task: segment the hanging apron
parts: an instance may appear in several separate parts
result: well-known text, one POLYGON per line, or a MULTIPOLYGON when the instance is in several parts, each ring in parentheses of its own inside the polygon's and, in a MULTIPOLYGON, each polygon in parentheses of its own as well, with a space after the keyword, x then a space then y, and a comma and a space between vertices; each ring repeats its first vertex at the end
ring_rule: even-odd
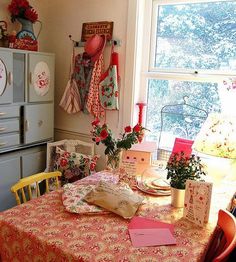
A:
POLYGON ((73 46, 72 57, 70 67, 70 79, 68 82, 63 95, 59 104, 68 114, 73 114, 78 112, 81 111, 81 102, 80 95, 79 93, 77 84, 74 78, 74 69, 75 59, 74 52, 74 48, 73 46))
POLYGON ((96 118, 104 117, 105 116, 105 112, 102 106, 101 105, 99 97, 99 85, 102 73, 104 67, 104 63, 103 54, 101 54, 97 60, 95 62, 94 67, 92 73, 89 89, 88 97, 86 105, 88 112, 94 116, 96 118))
POLYGON ((72 79, 68 81, 66 88, 59 105, 69 114, 73 114, 78 112, 82 110, 81 109, 80 95, 78 91, 78 88, 75 79, 72 78, 72 79))
POLYGON ((99 97, 101 105, 105 110, 119 110, 119 89, 118 85, 119 81, 118 64, 118 53, 114 52, 114 45, 112 45, 110 64, 108 68, 104 74, 102 74, 100 83, 99 84, 99 97))
POLYGON ((94 62, 91 61, 91 58, 86 56, 86 53, 82 53, 84 54, 78 54, 75 58, 74 78, 75 78, 79 90, 81 101, 81 109, 84 113, 88 113, 86 106, 87 101, 88 97, 89 89, 92 73, 94 66, 94 62))

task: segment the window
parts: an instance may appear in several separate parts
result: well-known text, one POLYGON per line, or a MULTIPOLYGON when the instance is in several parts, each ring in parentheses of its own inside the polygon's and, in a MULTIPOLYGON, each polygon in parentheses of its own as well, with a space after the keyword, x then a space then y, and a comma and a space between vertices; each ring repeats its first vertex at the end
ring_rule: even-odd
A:
POLYGON ((146 119, 146 127, 152 131, 147 134, 147 139, 158 141, 160 137, 160 131, 162 131, 161 139, 159 147, 171 147, 175 136, 192 139, 194 139, 204 121, 197 119, 193 121, 197 115, 190 113, 189 108, 186 103, 210 113, 223 111, 232 113, 234 102, 236 98, 236 78, 234 78, 236 66, 236 1, 208 1, 196 0, 168 1, 155 0, 146 2, 151 3, 151 8, 146 9, 147 16, 143 18, 146 24, 144 28, 146 28, 150 19, 150 32, 144 31, 143 56, 141 74, 140 91, 139 100, 143 100, 147 101, 146 119), (176 114, 162 115, 161 110, 164 106, 173 104, 178 105, 176 114), (179 119, 178 114, 181 112, 190 116, 183 119, 179 119))

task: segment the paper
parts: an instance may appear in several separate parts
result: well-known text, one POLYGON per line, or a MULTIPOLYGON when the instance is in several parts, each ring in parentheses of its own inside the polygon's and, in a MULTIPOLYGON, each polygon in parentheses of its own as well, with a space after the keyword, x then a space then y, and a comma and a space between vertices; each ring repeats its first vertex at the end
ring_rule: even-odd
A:
POLYGON ((149 229, 129 229, 130 239, 131 237, 132 245, 135 247, 156 246, 165 245, 171 245, 176 244, 176 240, 175 239, 168 228, 151 228, 149 229))
POLYGON ((204 226, 204 223, 208 222, 209 216, 210 207, 212 190, 212 183, 203 182, 199 181, 188 180, 186 181, 185 198, 184 205, 183 216, 189 220, 200 226, 204 226))
POLYGON ((142 229, 159 228, 164 228, 169 229, 169 230, 173 235, 174 233, 174 225, 172 224, 167 223, 159 221, 154 221, 156 220, 149 219, 142 217, 141 217, 136 216, 132 218, 128 226, 128 229, 142 229))
POLYGON ((129 160, 122 160, 121 167, 124 168, 127 173, 132 175, 135 174, 136 174, 137 170, 137 161, 129 160))

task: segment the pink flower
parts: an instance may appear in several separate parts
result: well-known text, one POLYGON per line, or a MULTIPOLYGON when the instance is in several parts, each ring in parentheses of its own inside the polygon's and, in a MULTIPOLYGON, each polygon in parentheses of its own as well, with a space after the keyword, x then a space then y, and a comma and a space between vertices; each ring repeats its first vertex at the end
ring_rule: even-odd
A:
POLYGON ((92 126, 98 126, 100 122, 100 121, 101 120, 97 119, 92 122, 92 126))
POLYGON ((98 143, 102 140, 101 139, 100 137, 96 137, 95 140, 96 143, 98 143))

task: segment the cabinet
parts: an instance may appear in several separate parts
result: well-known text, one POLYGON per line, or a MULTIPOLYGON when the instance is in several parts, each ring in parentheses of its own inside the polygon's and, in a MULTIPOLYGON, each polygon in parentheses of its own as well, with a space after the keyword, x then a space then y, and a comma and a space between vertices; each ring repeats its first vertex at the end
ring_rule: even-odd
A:
POLYGON ((15 183, 20 179, 20 168, 19 170, 20 164, 20 157, 18 156, 13 156, 12 158, 4 157, 0 158, 0 211, 2 211, 15 205, 15 201, 16 201, 14 196, 10 191, 11 186, 15 183))
POLYGON ((43 172, 45 170, 46 162, 46 145, 39 145, 41 146, 36 146, 7 153, 0 154, 0 212, 4 210, 12 207, 16 205, 16 201, 14 196, 10 190, 11 186, 15 183, 21 178, 29 176, 35 173, 43 172))
POLYGON ((14 102, 13 101, 13 55, 11 52, 4 51, 0 51, 0 104, 5 104, 14 102))
POLYGON ((55 59, 54 54, 4 48, 0 48, 0 211, 15 205, 15 198, 12 202, 12 195, 9 188, 19 179, 45 170, 46 166, 46 143, 53 140, 54 132, 54 69, 55 59))

